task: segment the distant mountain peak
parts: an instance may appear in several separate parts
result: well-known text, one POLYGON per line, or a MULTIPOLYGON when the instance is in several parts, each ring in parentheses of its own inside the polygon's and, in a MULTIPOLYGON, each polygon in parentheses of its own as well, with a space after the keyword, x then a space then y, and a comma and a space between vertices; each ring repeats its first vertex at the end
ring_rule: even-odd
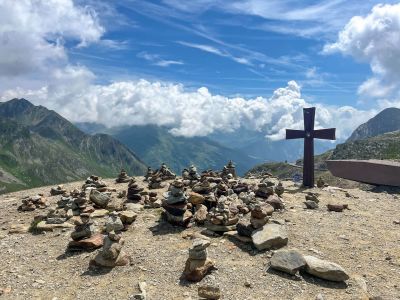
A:
POLYGON ((350 142, 376 136, 395 131, 400 130, 400 109, 392 107, 391 108, 387 108, 382 111, 372 118, 365 123, 360 125, 352 134, 348 139, 347 142, 350 142))

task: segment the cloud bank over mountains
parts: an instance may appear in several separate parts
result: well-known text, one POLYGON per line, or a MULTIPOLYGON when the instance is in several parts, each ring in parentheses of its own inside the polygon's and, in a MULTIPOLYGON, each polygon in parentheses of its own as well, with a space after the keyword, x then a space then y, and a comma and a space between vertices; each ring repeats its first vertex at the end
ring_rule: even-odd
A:
MULTIPOLYGON (((0 3, 0 79, 4 79, 0 86, 0 100, 5 101, 15 97, 24 97, 35 103, 55 110, 70 120, 76 122, 97 122, 107 126, 157 124, 170 127, 173 134, 190 137, 195 136, 205 136, 217 131, 228 132, 242 127, 263 132, 269 139, 276 140, 284 138, 285 128, 303 128, 302 107, 317 106, 316 127, 337 127, 337 137, 344 140, 356 126, 374 115, 383 105, 392 105, 394 102, 382 101, 377 109, 364 111, 348 106, 328 106, 317 103, 310 103, 303 99, 300 86, 294 81, 289 81, 286 87, 277 88, 269 98, 258 97, 249 99, 214 94, 205 87, 201 87, 196 90, 190 90, 180 84, 156 80, 143 79, 116 81, 100 84, 96 80, 96 75, 87 66, 70 64, 67 53, 68 47, 85 47, 92 43, 102 44, 102 37, 106 30, 95 11, 89 7, 76 5, 72 0, 46 1, 23 0, 18 2, 5 0, 0 3)), ((399 40, 400 24, 400 12, 399 5, 395 6, 376 6, 367 17, 354 17, 339 35, 337 42, 324 46, 325 53, 341 52, 370 63, 374 76, 359 87, 360 93, 371 92, 369 86, 389 87, 391 93, 398 88, 394 79, 400 74, 399 47, 394 43, 399 40), (395 59, 393 63, 387 57, 395 59)))

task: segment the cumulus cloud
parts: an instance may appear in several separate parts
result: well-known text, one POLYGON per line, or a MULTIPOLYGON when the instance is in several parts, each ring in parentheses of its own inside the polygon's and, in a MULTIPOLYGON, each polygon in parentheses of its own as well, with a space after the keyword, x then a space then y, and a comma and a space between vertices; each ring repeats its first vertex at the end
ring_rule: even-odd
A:
MULTIPOLYGON (((87 68, 70 66, 66 69, 55 71, 53 82, 45 87, 35 90, 14 89, 6 91, 1 95, 0 99, 5 100, 15 97, 26 97, 34 102, 55 110, 70 120, 76 122, 96 122, 108 126, 153 124, 170 127, 173 134, 187 137, 200 136, 205 136, 217 131, 224 132, 231 132, 241 128, 260 131, 273 140, 278 140, 284 138, 286 128, 303 128, 303 121, 302 108, 312 105, 301 98, 300 86, 294 81, 290 81, 286 87, 278 88, 270 98, 259 97, 251 99, 236 97, 231 98, 220 95, 213 95, 205 86, 193 91, 186 90, 183 85, 156 81, 152 82, 145 80, 113 82, 107 85, 97 85, 92 83, 94 76, 87 68)), ((367 119, 369 115, 350 107, 325 107, 321 105, 317 105, 316 127, 338 127, 338 137, 342 139, 349 135, 356 125, 367 119)))
POLYGON ((359 88, 358 92, 362 95, 373 97, 386 97, 399 92, 400 66, 400 4, 389 5, 380 5, 373 6, 372 12, 365 16, 356 16, 351 19, 339 34, 336 42, 325 46, 323 51, 328 54, 338 52, 351 56, 359 61, 369 63, 373 74, 373 77, 364 82, 359 88))
POLYGON ((104 28, 99 23, 95 12, 90 7, 86 7, 74 5, 73 0, 21 0, 17 1, 11 0, 2 0, 0 3, 0 76, 16 76, 35 71, 43 71, 55 64, 66 63, 67 57, 64 44, 67 40, 76 41, 78 47, 83 47, 90 43, 98 41, 104 32, 104 28))

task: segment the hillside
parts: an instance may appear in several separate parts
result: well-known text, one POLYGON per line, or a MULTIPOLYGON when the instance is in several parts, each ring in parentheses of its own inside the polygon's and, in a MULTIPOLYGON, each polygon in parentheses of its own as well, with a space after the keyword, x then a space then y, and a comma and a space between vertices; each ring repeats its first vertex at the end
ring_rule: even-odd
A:
POLYGON ((87 132, 106 132, 112 135, 117 139, 139 155, 144 162, 154 168, 158 168, 160 164, 164 162, 179 174, 184 169, 193 163, 199 170, 210 169, 222 169, 229 159, 235 162, 238 173, 242 174, 248 169, 259 162, 240 151, 223 146, 217 142, 205 137, 200 137, 190 138, 174 136, 168 132, 167 128, 151 125, 141 126, 131 126, 107 129, 96 124, 81 123, 76 125, 87 132))
MULTIPOLYGON (((369 138, 341 144, 337 145, 335 149, 327 151, 323 154, 315 156, 315 167, 316 171, 315 176, 316 178, 321 177, 330 184, 343 187, 352 187, 356 186, 352 182, 334 177, 326 169, 326 160, 333 159, 371 159, 400 160, 400 131, 395 131, 369 138)), ((301 174, 302 159, 296 161, 296 165, 299 167, 284 163, 267 163, 258 165, 249 170, 246 174, 257 174, 265 172, 268 172, 282 179, 291 178, 296 174, 301 174)))
POLYGON ((105 134, 87 135, 56 113, 41 106, 35 106, 25 99, 14 99, 0 104, 0 193, 31 187, 81 179, 93 173, 106 177, 115 176, 122 166, 130 173, 137 175, 144 173, 146 167, 132 151, 128 149, 118 141, 105 134))
POLYGON ((387 108, 365 123, 360 125, 352 134, 348 139, 347 142, 350 142, 367 138, 376 136, 390 132, 400 130, 400 109, 396 108, 387 108))

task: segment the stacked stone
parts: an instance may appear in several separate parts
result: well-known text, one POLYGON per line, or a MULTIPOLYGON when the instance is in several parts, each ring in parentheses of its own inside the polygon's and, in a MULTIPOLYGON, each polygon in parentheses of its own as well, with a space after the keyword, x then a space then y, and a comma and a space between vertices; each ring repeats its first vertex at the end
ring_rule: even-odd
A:
POLYGON ((323 180, 320 176, 317 181, 317 186, 318 188, 322 188, 326 186, 324 185, 326 185, 324 180, 323 180))
POLYGON ((96 235, 95 229, 93 223, 90 219, 90 215, 86 213, 82 213, 79 219, 75 221, 75 228, 71 235, 72 241, 69 242, 68 247, 69 249, 88 250, 92 250, 101 247, 103 244, 103 235, 98 233, 96 235))
POLYGON ((136 179, 133 177, 132 176, 128 185, 127 196, 128 201, 131 202, 139 202, 143 199, 140 193, 145 189, 139 187, 137 183, 136 184, 136 179))
POLYGON ((148 187, 150 189, 160 189, 165 187, 165 183, 164 183, 162 178, 156 174, 154 174, 149 178, 148 179, 149 184, 148 187))
POLYGON ((224 166, 222 171, 221 172, 221 177, 224 179, 230 179, 235 178, 237 177, 236 172, 235 166, 231 160, 230 160, 226 166, 224 166))
POLYGON ((153 175, 153 171, 151 167, 148 167, 146 175, 144 177, 146 178, 143 180, 148 181, 153 175))
POLYGON ((123 169, 122 169, 116 180, 116 183, 126 183, 130 181, 130 177, 128 176, 126 171, 123 169))
POLYGON ((187 195, 185 194, 183 181, 175 180, 170 186, 169 191, 164 194, 164 200, 162 206, 165 210, 164 214, 168 222, 174 224, 183 226, 187 226, 190 221, 192 217, 192 213, 188 210, 188 206, 187 195))
POLYGON ((218 232, 224 232, 228 231, 235 230, 237 224, 239 220, 239 210, 235 204, 228 198, 222 196, 218 201, 218 202, 216 207, 211 208, 207 216, 207 220, 205 224, 206 228, 213 231, 218 232))
MULTIPOLYGON (((211 183, 207 180, 203 178, 203 181, 196 183, 192 188, 193 192, 203 196, 204 200, 200 204, 204 204, 207 208, 215 207, 217 201, 214 192, 216 185, 215 183, 211 183)), ((193 203, 194 205, 199 204, 199 203, 193 203)))
POLYGON ((50 208, 48 213, 46 217, 46 224, 61 224, 65 222, 74 215, 71 214, 73 213, 68 214, 67 210, 61 209, 56 209, 55 207, 51 207, 53 208, 50 208))
POLYGON ((108 193, 101 192, 95 189, 91 189, 90 192, 89 198, 90 200, 96 207, 101 208, 106 208, 111 198, 110 194, 108 193))
POLYGON ((267 203, 261 203, 256 205, 255 205, 253 209, 251 211, 251 215, 250 222, 253 228, 256 229, 260 228, 265 225, 268 221, 269 220, 269 216, 271 216, 274 211, 273 207, 267 203))
POLYGON ((34 196, 27 196, 21 199, 22 203, 18 208, 19 211, 32 211, 36 209, 43 209, 47 207, 47 203, 46 198, 45 198, 41 195, 38 195, 34 196))
POLYGON ((236 183, 232 185, 232 189, 234 193, 239 195, 239 194, 243 192, 247 192, 249 191, 249 187, 247 183, 238 181, 240 182, 234 182, 236 183))
POLYGON ((158 171, 156 171, 155 175, 156 175, 162 179, 163 181, 167 180, 171 180, 176 178, 176 175, 167 167, 165 163, 163 163, 158 171))
POLYGON ((257 197, 263 198, 266 199, 270 196, 274 194, 274 185, 272 182, 268 181, 267 182, 263 182, 258 184, 258 188, 255 193, 257 197))
POLYGON ((282 196, 282 195, 284 192, 285 191, 283 186, 282 182, 279 182, 277 186, 276 186, 274 190, 276 195, 280 196, 278 197, 282 196))
POLYGON ((113 231, 112 231, 108 233, 108 236, 104 239, 104 243, 103 247, 95 257, 90 263, 92 265, 111 268, 117 266, 124 266, 130 263, 131 259, 122 249, 124 244, 124 241, 121 236, 113 231))
POLYGON ((318 202, 319 204, 318 194, 310 192, 306 195, 305 194, 305 199, 304 203, 307 209, 315 209, 319 207, 318 202))
POLYGON ((63 185, 59 185, 56 187, 52 187, 50 191, 50 193, 52 196, 57 195, 62 195, 66 193, 67 193, 66 189, 63 188, 63 185))
POLYGON ((186 167, 182 173, 182 177, 184 181, 185 185, 189 185, 191 186, 200 181, 201 177, 197 172, 197 168, 193 165, 191 165, 187 170, 186 167))
POLYGON ((147 205, 152 208, 160 208, 162 204, 162 202, 158 197, 158 196, 157 192, 149 192, 148 198, 147 205))
POLYGON ((211 183, 218 183, 222 181, 222 179, 217 172, 216 172, 212 170, 206 170, 202 172, 200 181, 206 180, 211 183))
POLYGON ((99 176, 91 175, 91 176, 87 178, 83 186, 82 185, 82 190, 86 191, 88 188, 88 190, 95 189, 100 192, 105 192, 107 189, 106 183, 102 180, 101 179, 99 176))
POLYGON ((116 232, 118 233, 123 230, 125 228, 117 212, 114 211, 110 213, 107 219, 105 226, 105 231, 108 233, 112 232, 116 232))
POLYGON ((210 242, 202 239, 195 239, 189 251, 189 257, 186 262, 185 267, 183 274, 184 278, 189 281, 198 282, 202 280, 214 267, 214 263, 207 257, 207 249, 210 245, 210 242))
POLYGON ((216 186, 216 190, 215 193, 217 197, 226 196, 230 195, 229 194, 229 186, 222 181, 216 186))

